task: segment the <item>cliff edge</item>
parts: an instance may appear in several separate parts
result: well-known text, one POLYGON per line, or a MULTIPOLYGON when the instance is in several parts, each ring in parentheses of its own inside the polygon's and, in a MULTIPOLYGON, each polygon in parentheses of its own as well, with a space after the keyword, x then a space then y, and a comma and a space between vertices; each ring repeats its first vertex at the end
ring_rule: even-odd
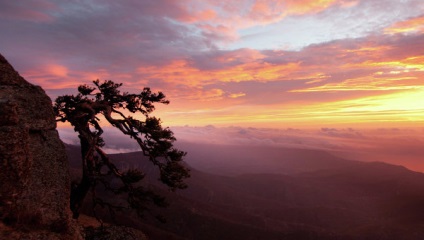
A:
POLYGON ((122 226, 109 225, 102 227, 86 225, 83 221, 79 223, 72 219, 72 215, 69 207, 70 183, 69 164, 64 144, 60 139, 56 127, 56 122, 51 100, 41 87, 32 85, 19 75, 0 53, 0 239, 51 240, 104 240, 135 239, 146 240, 147 238, 143 233, 137 230, 122 226))
POLYGON ((58 135, 51 99, 45 93, 41 87, 32 85, 20 76, 2 55, 0 55, 0 185, 0 239, 82 239, 78 225, 72 220, 69 208, 69 171, 68 162, 64 146, 58 135))

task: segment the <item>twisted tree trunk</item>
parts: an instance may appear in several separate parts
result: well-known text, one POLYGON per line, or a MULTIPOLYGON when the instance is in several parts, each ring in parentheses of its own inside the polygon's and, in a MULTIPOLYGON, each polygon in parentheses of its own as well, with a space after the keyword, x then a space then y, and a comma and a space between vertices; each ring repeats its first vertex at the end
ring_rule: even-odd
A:
POLYGON ((70 200, 70 208, 73 214, 73 218, 76 219, 79 217, 79 212, 85 198, 92 185, 90 170, 90 158, 92 158, 93 153, 90 153, 90 143, 88 139, 80 134, 81 153, 82 161, 83 175, 80 183, 72 187, 71 191, 70 200))

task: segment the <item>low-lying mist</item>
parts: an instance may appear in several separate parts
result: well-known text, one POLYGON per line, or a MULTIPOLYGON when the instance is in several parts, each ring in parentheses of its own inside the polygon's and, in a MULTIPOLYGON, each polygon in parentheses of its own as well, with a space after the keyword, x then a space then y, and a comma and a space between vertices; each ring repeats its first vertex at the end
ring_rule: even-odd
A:
MULTIPOLYGON (((322 150, 334 156, 346 159, 370 162, 379 161, 397 165, 401 165, 415 171, 424 172, 424 162, 421 158, 424 154, 424 129, 405 129, 391 128, 371 129, 335 128, 307 129, 279 129, 228 127, 220 128, 209 125, 204 127, 171 127, 177 139, 175 146, 189 153, 185 159, 193 166, 204 170, 215 164, 233 166, 238 166, 242 160, 246 165, 250 164, 254 166, 256 160, 249 163, 251 159, 259 157, 263 159, 261 166, 264 168, 265 162, 277 159, 282 155, 288 154, 285 149, 291 149, 322 150), (212 160, 206 161, 198 156, 204 156, 212 160)), ((119 153, 139 151, 137 144, 111 127, 106 127, 104 134, 106 149, 109 153, 119 153)), ((78 145, 78 138, 75 132, 70 128, 59 128, 59 132, 62 139, 65 143, 78 145)), ((303 154, 311 154, 307 150, 303 154)))

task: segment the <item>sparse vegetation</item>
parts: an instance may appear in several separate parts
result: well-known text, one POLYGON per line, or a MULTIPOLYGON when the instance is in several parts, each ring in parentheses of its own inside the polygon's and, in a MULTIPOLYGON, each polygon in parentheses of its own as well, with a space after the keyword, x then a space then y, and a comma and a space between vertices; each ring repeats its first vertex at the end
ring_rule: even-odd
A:
POLYGON ((74 218, 78 218, 81 205, 90 190, 93 201, 93 210, 97 205, 106 208, 112 213, 117 210, 129 207, 133 209, 141 216, 146 209, 146 203, 150 202, 160 206, 166 206, 164 198, 139 184, 145 176, 141 169, 130 169, 124 172, 120 171, 109 158, 102 148, 105 144, 102 135, 101 118, 123 133, 136 141, 140 147, 142 152, 159 170, 161 182, 168 186, 170 190, 182 189, 186 187, 184 179, 189 177, 189 171, 181 162, 185 153, 173 147, 173 142, 176 140, 171 129, 162 127, 160 119, 149 115, 155 110, 154 103, 169 104, 162 92, 154 93, 148 88, 144 88, 139 94, 121 93, 119 89, 122 85, 109 80, 102 83, 96 79, 93 87, 86 85, 78 86, 78 95, 68 95, 60 96, 55 100, 54 109, 57 121, 68 122, 73 126, 79 137, 81 146, 82 166, 82 178, 80 182, 74 183, 71 190, 70 205, 74 218), (117 195, 126 195, 127 206, 117 205, 95 193, 98 186, 117 195), (140 114, 145 119, 139 120, 131 116, 125 116, 128 112, 132 114, 140 114), (112 177, 121 181, 119 185, 111 184, 112 177))

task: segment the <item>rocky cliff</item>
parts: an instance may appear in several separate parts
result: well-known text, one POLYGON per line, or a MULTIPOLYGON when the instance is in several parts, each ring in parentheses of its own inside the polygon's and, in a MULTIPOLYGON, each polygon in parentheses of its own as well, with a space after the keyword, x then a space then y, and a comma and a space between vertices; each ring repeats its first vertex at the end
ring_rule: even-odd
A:
POLYGON ((17 73, 4 57, 0 55, 0 221, 0 239, 81 239, 77 225, 72 221, 69 206, 69 171, 67 158, 64 146, 58 135, 56 128, 55 118, 50 99, 40 87, 30 84, 17 73))
MULTIPOLYGON (((107 225, 102 227, 94 227, 83 222, 79 223, 72 219, 69 204, 70 187, 69 164, 65 148, 58 135, 51 99, 47 96, 42 88, 29 83, 19 75, 0 53, 0 239, 51 240, 78 240, 82 239, 93 240, 137 239, 146 240, 146 236, 141 231, 121 226, 107 225)), ((91 218, 90 222, 97 221, 91 218)))

